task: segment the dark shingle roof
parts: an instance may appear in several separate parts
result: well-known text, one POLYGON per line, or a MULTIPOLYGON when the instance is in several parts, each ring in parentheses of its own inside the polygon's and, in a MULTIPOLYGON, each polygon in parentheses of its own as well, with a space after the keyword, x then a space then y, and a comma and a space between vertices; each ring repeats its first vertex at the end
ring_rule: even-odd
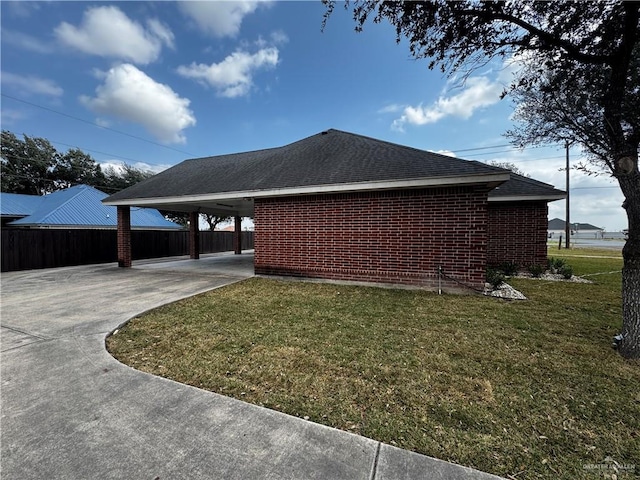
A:
POLYGON ((525 200, 528 198, 533 199, 556 200, 561 199, 566 197, 566 192, 557 189, 553 186, 533 179, 516 174, 512 172, 510 180, 500 185, 489 192, 489 197, 490 201, 501 201, 514 199, 525 200))
POLYGON ((112 202, 149 198, 157 198, 232 192, 250 192, 292 188, 432 178, 464 177, 505 174, 506 170, 473 161, 468 161, 391 143, 359 135, 331 129, 285 146, 256 151, 187 160, 149 179, 111 196, 105 201, 112 202))
MULTIPOLYGON (((570 222, 571 228, 575 230, 603 230, 605 229, 586 223, 582 223, 570 222)), ((558 218, 554 218, 548 222, 548 230, 565 230, 565 221, 558 218)))

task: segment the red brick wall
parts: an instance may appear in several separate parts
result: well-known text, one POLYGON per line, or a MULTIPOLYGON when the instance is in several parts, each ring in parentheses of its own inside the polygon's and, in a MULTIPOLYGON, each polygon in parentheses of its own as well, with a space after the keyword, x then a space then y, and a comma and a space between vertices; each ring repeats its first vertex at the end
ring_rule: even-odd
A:
POLYGON ((548 207, 545 201, 539 202, 490 202, 488 209, 489 224, 488 229, 488 237, 487 262, 489 266, 497 265, 503 262, 508 261, 517 263, 522 269, 534 264, 546 265, 547 253, 547 243, 548 207))
POLYGON ((119 267, 131 267, 132 263, 131 240, 130 206, 117 206, 117 245, 118 263, 119 267))
MULTIPOLYGON (((434 288, 438 286, 437 266, 442 266, 445 274, 473 287, 480 288, 484 285, 486 258, 487 193, 485 189, 472 187, 302 196, 255 200, 254 218, 255 228, 255 270, 257 274, 296 276, 343 280, 420 285, 434 288)), ((452 280, 443 279, 443 286, 458 289, 462 288, 452 280)))

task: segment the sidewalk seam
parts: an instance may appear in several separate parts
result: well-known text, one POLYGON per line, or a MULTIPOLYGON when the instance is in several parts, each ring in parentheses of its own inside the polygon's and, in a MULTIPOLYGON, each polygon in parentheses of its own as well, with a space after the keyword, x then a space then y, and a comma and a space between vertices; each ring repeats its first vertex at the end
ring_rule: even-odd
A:
POLYGON ((369 480, 375 480, 377 473, 377 469, 380 451, 381 449, 381 442, 377 442, 377 445, 373 464, 369 480))

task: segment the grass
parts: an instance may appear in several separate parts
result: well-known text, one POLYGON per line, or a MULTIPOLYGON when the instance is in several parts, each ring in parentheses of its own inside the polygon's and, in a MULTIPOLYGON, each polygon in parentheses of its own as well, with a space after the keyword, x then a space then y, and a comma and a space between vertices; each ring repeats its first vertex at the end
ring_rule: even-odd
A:
MULTIPOLYGON (((591 277, 598 283, 582 284, 514 279, 510 283, 529 297, 529 301, 504 301, 485 297, 444 295, 418 291, 252 279, 157 309, 133 320, 107 342, 110 353, 135 368, 422 453, 506 477, 563 479, 596 478, 603 473, 583 468, 587 464, 603 464, 606 457, 640 470, 640 365, 623 360, 611 347, 612 337, 619 332, 621 321, 620 277, 621 259, 569 257, 573 251, 550 251, 550 255, 566 258, 577 275, 612 272, 591 277)), ((634 472, 618 472, 618 478, 632 477, 634 472)))

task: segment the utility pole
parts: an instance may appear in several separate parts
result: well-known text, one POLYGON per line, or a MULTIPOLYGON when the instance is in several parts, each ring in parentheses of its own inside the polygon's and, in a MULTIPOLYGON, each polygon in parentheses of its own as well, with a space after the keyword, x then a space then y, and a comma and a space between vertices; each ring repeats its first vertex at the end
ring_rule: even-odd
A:
POLYGON ((569 155, 569 140, 565 141, 566 157, 566 197, 565 234, 565 248, 568 249, 570 248, 570 235, 571 231, 570 226, 570 178, 569 155))

